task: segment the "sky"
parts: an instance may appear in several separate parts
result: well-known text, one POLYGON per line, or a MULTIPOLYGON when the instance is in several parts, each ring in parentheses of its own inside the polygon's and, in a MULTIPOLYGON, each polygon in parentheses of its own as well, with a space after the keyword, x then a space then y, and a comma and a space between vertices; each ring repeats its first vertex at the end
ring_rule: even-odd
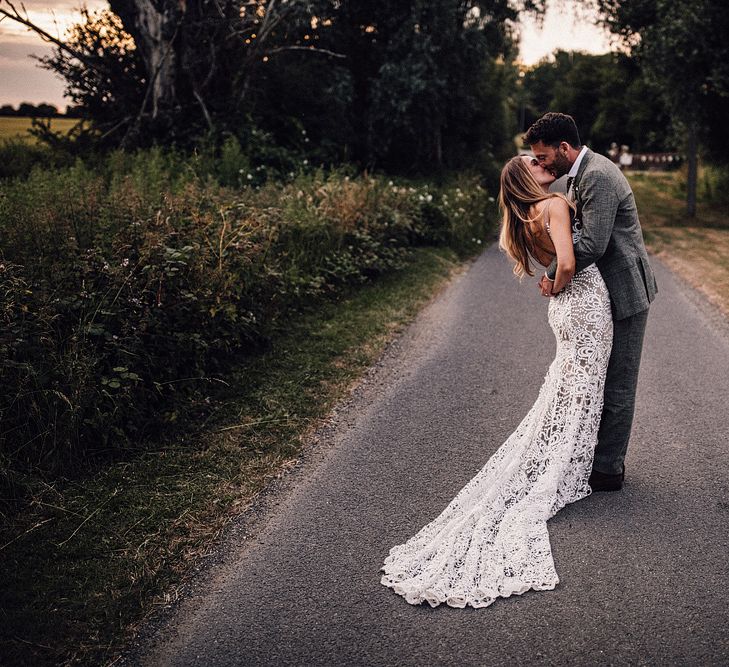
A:
MULTIPOLYGON (((52 47, 22 25, 5 18, 0 24, 0 104, 11 104, 16 107, 22 102, 38 103, 45 102, 56 105, 62 112, 70 101, 64 97, 64 81, 54 73, 40 67, 38 62, 28 55, 44 56, 52 53, 52 47)), ((608 36, 587 18, 579 18, 570 7, 573 3, 569 0, 549 4, 541 27, 532 19, 523 18, 521 22, 521 59, 526 65, 534 64, 558 48, 569 50, 581 50, 593 53, 604 53, 610 49, 608 36)), ((31 21, 55 36, 63 38, 66 27, 80 20, 81 0, 22 0, 31 21)), ((100 0, 87 0, 85 5, 91 11, 108 7, 107 2, 100 0)), ((12 0, 15 6, 20 9, 20 0, 12 0)))

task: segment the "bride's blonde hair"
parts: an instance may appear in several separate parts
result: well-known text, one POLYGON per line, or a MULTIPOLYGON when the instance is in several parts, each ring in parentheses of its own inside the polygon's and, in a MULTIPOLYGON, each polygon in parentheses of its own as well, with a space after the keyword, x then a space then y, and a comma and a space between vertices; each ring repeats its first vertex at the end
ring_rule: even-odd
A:
POLYGON ((531 208, 540 202, 555 197, 562 197, 574 211, 575 205, 561 194, 544 192, 528 169, 523 156, 515 156, 506 163, 501 172, 500 182, 499 205, 502 212, 502 218, 499 242, 499 247, 516 262, 512 272, 521 278, 526 274, 532 277, 531 260, 534 256, 536 241, 531 232, 529 225, 537 220, 540 214, 530 215, 531 208))

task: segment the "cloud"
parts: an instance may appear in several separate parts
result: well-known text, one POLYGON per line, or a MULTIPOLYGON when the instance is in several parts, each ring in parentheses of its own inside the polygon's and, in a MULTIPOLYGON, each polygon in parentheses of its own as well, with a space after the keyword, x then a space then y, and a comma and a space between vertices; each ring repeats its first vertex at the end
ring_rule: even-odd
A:
MULTIPOLYGON (((63 110, 70 101, 63 96, 65 83, 59 76, 44 68, 30 55, 43 56, 52 54, 54 47, 41 39, 33 32, 21 24, 6 18, 0 25, 0 80, 3 84, 0 104, 12 104, 16 106, 23 101, 35 103, 48 102, 63 110)), ((82 20, 80 7, 85 6, 91 12, 108 8, 108 4, 99 0, 84 2, 77 0, 22 0, 29 20, 54 36, 63 38, 68 27, 82 20)), ((20 0, 14 0, 13 5, 24 15, 20 0)))

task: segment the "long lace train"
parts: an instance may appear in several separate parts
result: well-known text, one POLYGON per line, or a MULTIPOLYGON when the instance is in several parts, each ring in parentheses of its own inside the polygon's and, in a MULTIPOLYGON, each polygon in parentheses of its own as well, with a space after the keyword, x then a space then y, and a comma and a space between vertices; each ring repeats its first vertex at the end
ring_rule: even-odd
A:
POLYGON ((612 320, 608 292, 595 264, 578 273, 560 295, 549 300, 549 321, 557 340, 557 352, 533 406, 514 432, 440 514, 405 543, 392 548, 384 562, 381 582, 415 605, 427 601, 432 607, 444 602, 453 607, 486 607, 498 598, 533 590, 553 589, 559 581, 553 561, 546 521, 563 507, 592 493, 588 483, 603 403, 604 382, 612 343, 612 320))

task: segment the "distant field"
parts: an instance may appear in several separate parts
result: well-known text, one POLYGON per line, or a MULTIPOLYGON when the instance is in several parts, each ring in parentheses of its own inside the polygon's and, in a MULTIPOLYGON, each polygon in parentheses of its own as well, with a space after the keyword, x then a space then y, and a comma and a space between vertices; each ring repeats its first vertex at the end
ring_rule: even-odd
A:
MULTIPOLYGON (((18 137, 24 138, 32 143, 36 141, 34 137, 27 132, 31 127, 31 117, 0 117, 0 140, 7 138, 18 137)), ((50 127, 54 130, 68 132, 74 124, 78 122, 78 119, 68 118, 52 118, 50 127)))

